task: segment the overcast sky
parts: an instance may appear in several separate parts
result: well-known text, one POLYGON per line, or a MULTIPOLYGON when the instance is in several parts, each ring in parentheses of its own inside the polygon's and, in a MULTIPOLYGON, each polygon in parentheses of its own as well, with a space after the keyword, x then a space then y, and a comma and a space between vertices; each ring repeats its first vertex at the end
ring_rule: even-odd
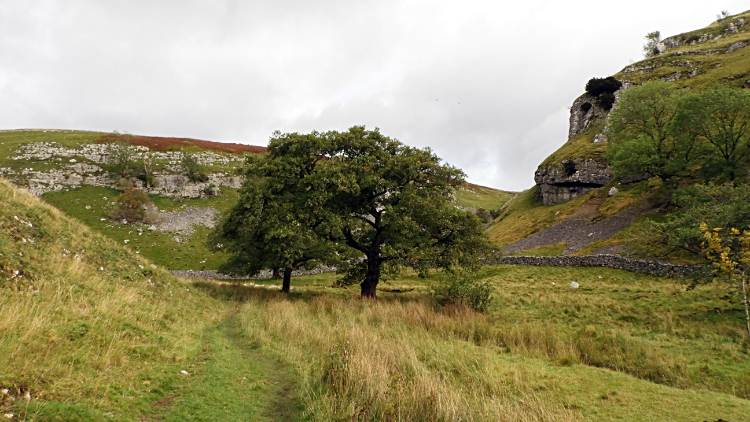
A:
POLYGON ((658 29, 666 36, 705 27, 724 9, 737 14, 749 6, 742 0, 632 0, 626 3, 597 0, 451 1, 358 1, 354 0, 170 1, 0 0, 0 129, 55 128, 129 132, 144 135, 186 137, 266 146, 272 132, 344 130, 353 125, 367 125, 412 146, 432 148, 444 160, 463 169, 472 183, 509 190, 530 188, 537 165, 566 141, 570 103, 582 93, 588 78, 609 76, 640 57, 644 34, 658 29))

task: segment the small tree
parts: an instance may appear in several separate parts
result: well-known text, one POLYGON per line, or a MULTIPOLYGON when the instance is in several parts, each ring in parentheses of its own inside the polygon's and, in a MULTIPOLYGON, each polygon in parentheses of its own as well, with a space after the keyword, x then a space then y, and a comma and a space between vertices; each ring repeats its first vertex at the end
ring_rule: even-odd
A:
POLYGON ((208 177, 205 173, 202 167, 198 162, 194 155, 186 152, 182 154, 181 165, 184 175, 188 177, 191 182, 204 182, 208 181, 208 177))
POLYGON ((129 143, 130 136, 126 136, 109 144, 107 149, 109 154, 108 163, 114 167, 114 172, 119 176, 123 178, 128 179, 133 176, 133 172, 135 168, 138 158, 137 151, 129 143))
POLYGON ((700 228, 703 233, 705 255, 711 262, 714 268, 714 275, 731 283, 739 288, 742 294, 742 301, 745 313, 747 334, 750 340, 750 312, 748 308, 747 292, 750 281, 750 229, 743 232, 735 228, 725 231, 721 228, 714 228, 710 230, 706 223, 702 223, 700 228))
POLYGON ((235 274, 253 275, 264 269, 273 269, 275 276, 279 271, 283 277, 282 292, 289 293, 291 285, 291 275, 293 270, 310 267, 316 264, 333 262, 337 259, 335 245, 317 236, 309 225, 303 224, 305 215, 295 208, 295 194, 292 189, 284 190, 278 188, 285 186, 280 181, 290 176, 284 167, 278 167, 268 155, 254 155, 248 157, 245 169, 245 179, 237 205, 233 207, 209 238, 210 247, 215 250, 220 248, 228 253, 230 257, 221 267, 222 271, 235 274))
POLYGON ((660 31, 655 31, 647 34, 645 37, 646 42, 643 47, 644 57, 648 58, 652 57, 660 53, 658 46, 661 41, 660 31))
POLYGON ((145 207, 152 204, 152 202, 146 193, 137 188, 130 188, 118 196, 115 200, 119 205, 110 215, 110 218, 116 221, 125 220, 129 222, 142 222, 145 216, 145 207))

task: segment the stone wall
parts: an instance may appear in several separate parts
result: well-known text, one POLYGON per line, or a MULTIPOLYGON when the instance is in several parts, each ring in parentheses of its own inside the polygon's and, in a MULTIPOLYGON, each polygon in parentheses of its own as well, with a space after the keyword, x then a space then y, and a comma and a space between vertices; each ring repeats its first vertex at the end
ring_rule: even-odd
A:
MULTIPOLYGON (((536 256, 502 257, 496 260, 483 259, 482 263, 486 265, 504 264, 515 265, 552 266, 593 267, 604 267, 666 277, 682 277, 697 267, 676 265, 667 263, 629 259, 616 255, 590 255, 585 256, 535 257, 536 256)), ((270 279, 272 275, 271 270, 265 270, 253 277, 228 275, 211 270, 188 270, 186 271, 170 271, 170 273, 178 277, 185 278, 230 279, 270 279)), ((311 270, 299 270, 293 272, 292 276, 324 273, 325 272, 336 271, 336 267, 323 265, 311 270)))
POLYGON ((497 263, 519 265, 552 266, 595 267, 604 267, 660 276, 671 277, 675 277, 684 276, 696 267, 684 266, 658 262, 628 259, 617 255, 590 255, 588 256, 570 256, 548 257, 523 256, 515 257, 501 257, 496 262, 485 261, 486 264, 497 263))
MULTIPOLYGON (((220 272, 213 270, 188 270, 186 271, 168 271, 174 276, 182 278, 195 278, 218 279, 235 279, 239 280, 244 279, 270 279, 272 276, 272 270, 262 270, 255 276, 240 276, 220 273, 220 272)), ((292 276, 320 274, 326 272, 336 271, 337 267, 322 265, 310 270, 296 270, 292 272, 292 276)))

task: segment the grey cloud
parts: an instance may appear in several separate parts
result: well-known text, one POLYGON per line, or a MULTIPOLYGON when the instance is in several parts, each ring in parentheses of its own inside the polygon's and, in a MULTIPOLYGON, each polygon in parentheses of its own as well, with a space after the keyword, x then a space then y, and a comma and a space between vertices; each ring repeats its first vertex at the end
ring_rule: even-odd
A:
POLYGON ((643 34, 658 28, 667 35, 708 25, 719 10, 742 11, 740 1, 728 1, 720 7, 695 0, 657 2, 634 0, 627 9, 597 1, 449 2, 398 1, 354 2, 341 0, 275 1, 149 1, 101 2, 82 0, 28 2, 5 0, 0 6, 0 128, 57 127, 188 137, 264 145, 273 131, 343 130, 358 123, 380 128, 384 133, 416 147, 430 146, 445 160, 464 169, 472 182, 505 189, 523 189, 532 185, 535 166, 567 140, 567 106, 582 92, 587 78, 612 74, 640 55, 643 34))

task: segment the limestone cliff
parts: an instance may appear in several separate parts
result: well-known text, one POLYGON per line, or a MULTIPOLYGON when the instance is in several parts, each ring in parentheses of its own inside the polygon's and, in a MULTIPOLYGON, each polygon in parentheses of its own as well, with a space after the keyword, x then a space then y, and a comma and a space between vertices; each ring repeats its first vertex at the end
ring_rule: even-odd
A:
MULTIPOLYGON (((622 87, 614 93, 616 108, 619 94, 633 86, 652 80, 661 80, 674 83, 686 88, 699 89, 717 83, 722 83, 740 88, 750 88, 750 74, 747 70, 750 64, 750 28, 750 11, 721 19, 702 29, 666 38, 657 46, 658 54, 624 68, 613 77, 623 83, 622 87)), ((540 165, 535 174, 535 179, 543 204, 550 205, 565 202, 593 189, 609 184, 613 179, 613 173, 604 158, 604 154, 608 148, 605 130, 610 110, 600 104, 596 97, 588 93, 584 93, 574 101, 570 109, 568 141, 540 165)))

